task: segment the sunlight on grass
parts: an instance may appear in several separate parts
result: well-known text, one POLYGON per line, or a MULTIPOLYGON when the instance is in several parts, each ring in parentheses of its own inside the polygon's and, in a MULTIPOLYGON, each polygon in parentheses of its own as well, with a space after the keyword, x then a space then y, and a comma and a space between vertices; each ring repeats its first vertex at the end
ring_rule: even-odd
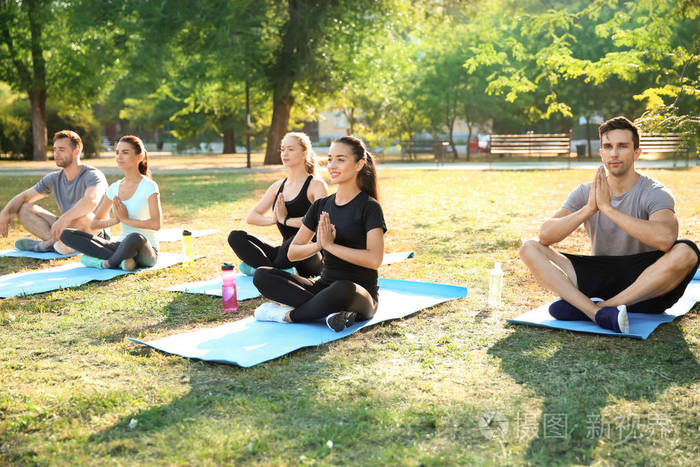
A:
MULTIPOLYGON (((682 465, 698 459, 693 440, 700 426, 700 320, 697 307, 686 317, 660 327, 646 342, 509 325, 504 320, 553 298, 538 286, 517 257, 521 240, 535 236, 542 221, 559 208, 569 191, 592 176, 588 171, 461 172, 453 171, 381 170, 380 195, 387 223, 386 252, 415 250, 415 258, 381 268, 380 276, 468 286, 469 297, 428 309, 409 318, 373 326, 346 339, 310 348, 249 369, 191 361, 153 351, 126 340, 128 336, 151 339, 247 317, 262 300, 242 302, 237 312, 223 312, 219 298, 165 292, 170 285, 218 276, 221 262, 236 259, 225 241, 230 229, 244 227, 244 217, 279 173, 159 175, 165 227, 216 228, 221 232, 195 240, 195 253, 206 256, 188 267, 181 265, 33 296, 0 300, 0 379, 0 464, 120 464, 291 464, 424 465, 465 464, 662 464, 671 459, 682 465), (487 308, 488 272, 496 260, 503 263, 505 282, 502 306, 487 308), (551 422, 556 415, 566 415, 565 434, 556 437, 551 422), (608 431, 592 431, 601 420, 609 423, 608 431), (637 436, 629 435, 637 420, 637 436)), ((674 191, 682 236, 697 240, 700 229, 700 169, 648 171, 674 191)), ((23 258, 1 258, 0 274, 64 265, 73 259, 42 262, 23 258)), ((581 228, 557 247, 565 251, 588 253, 589 246, 581 228)), ((32 177, 3 178, 2 200, 34 182, 32 177)), ((247 230, 272 240, 278 238, 273 228, 245 226, 247 230)), ((0 244, 6 250, 26 232, 16 228, 0 244)), ((162 251, 178 252, 179 243, 162 243, 162 251)))

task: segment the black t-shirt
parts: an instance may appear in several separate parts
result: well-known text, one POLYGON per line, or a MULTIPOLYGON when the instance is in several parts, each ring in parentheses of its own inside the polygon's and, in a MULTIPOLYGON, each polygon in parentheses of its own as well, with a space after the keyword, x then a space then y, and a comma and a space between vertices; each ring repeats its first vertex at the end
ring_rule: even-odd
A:
MULTIPOLYGON (((360 192, 354 199, 342 206, 336 205, 335 200, 335 194, 315 201, 302 220, 303 224, 312 231, 316 232, 321 213, 325 210, 329 215, 331 224, 335 225, 336 231, 335 243, 344 246, 355 249, 366 249, 367 232, 377 228, 382 228, 385 233, 386 227, 381 206, 377 201, 364 192, 360 192)), ((330 281, 341 280, 349 280, 358 284, 365 288, 376 300, 378 291, 377 282, 378 275, 377 270, 355 265, 335 256, 323 250, 324 267, 321 276, 322 280, 330 281)))

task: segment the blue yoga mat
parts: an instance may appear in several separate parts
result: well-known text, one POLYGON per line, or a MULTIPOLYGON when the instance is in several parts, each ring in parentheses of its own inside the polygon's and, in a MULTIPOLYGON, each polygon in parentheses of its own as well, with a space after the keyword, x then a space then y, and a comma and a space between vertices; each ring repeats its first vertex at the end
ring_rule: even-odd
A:
MULTIPOLYGON (((221 296, 222 279, 219 277, 212 279, 187 283, 174 286, 168 288, 165 290, 178 292, 198 294, 204 294, 216 296, 221 296)), ((255 298, 260 296, 259 292, 252 283, 252 277, 240 274, 237 274, 236 278, 237 292, 237 300, 245 300, 255 298)), ((397 262, 414 257, 414 252, 399 252, 385 255, 383 265, 397 262)))
POLYGON ((462 287, 440 284, 379 278, 379 309, 371 320, 357 323, 341 332, 336 333, 330 329, 321 321, 310 323, 295 323, 257 322, 252 316, 219 326, 171 336, 148 342, 132 338, 128 338, 134 342, 146 345, 166 353, 213 362, 232 364, 244 367, 250 367, 281 356, 304 347, 315 346, 343 338, 361 329, 383 321, 405 317, 425 308, 450 300, 466 297, 467 289, 462 287))
POLYGON ((554 319, 548 312, 549 303, 511 319, 505 320, 511 323, 523 324, 588 333, 611 335, 621 337, 630 337, 642 339, 647 339, 652 332, 661 324, 669 322, 691 310, 696 302, 700 300, 700 281, 693 281, 688 286, 684 294, 674 306, 668 309, 664 313, 658 314, 629 313, 630 334, 622 334, 607 330, 600 327, 592 321, 562 321, 554 319))
MULTIPOLYGON (((222 297, 222 279, 219 277, 213 279, 188 283, 170 287, 165 290, 188 293, 212 295, 222 297)), ((260 293, 254 285, 252 276, 236 274, 237 301, 246 300, 259 297, 260 293)))
MULTIPOLYGON (((40 252, 16 250, 2 250, 0 253, 0 257, 24 257, 43 260, 49 260, 72 257, 80 254, 77 252, 65 255, 54 252, 40 252)), ((172 228, 163 230, 155 232, 159 242, 171 242, 180 241, 182 237, 182 229, 176 228, 172 228)), ((204 230, 193 230, 192 233, 193 237, 196 238, 219 232, 217 229, 206 229, 204 230)))
POLYGON ((181 262, 183 258, 181 254, 165 253, 160 253, 156 265, 151 268, 140 268, 130 272, 119 269, 99 269, 87 267, 78 262, 36 271, 9 274, 0 277, 0 297, 5 298, 24 295, 30 295, 64 288, 75 287, 94 280, 103 281, 122 275, 145 270, 153 270, 165 268, 181 262))
POLYGON ((0 253, 0 257, 24 257, 43 260, 50 260, 71 257, 80 254, 76 252, 66 255, 60 254, 56 252, 41 252, 18 250, 2 250, 0 253))
POLYGON ((694 281, 700 281, 700 269, 696 270, 693 280, 694 281))
POLYGON ((387 265, 402 261, 406 259, 413 258, 415 253, 411 251, 409 252, 401 252, 389 253, 385 254, 383 258, 382 265, 387 265))

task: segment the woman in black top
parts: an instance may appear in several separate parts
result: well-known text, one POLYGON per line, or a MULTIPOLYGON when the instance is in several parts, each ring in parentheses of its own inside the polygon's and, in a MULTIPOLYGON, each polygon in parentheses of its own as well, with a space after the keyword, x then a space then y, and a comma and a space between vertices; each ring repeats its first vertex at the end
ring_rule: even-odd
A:
POLYGON ((269 187, 261 200, 248 215, 246 221, 251 225, 266 226, 276 224, 283 238, 282 245, 275 246, 241 230, 234 230, 229 234, 228 242, 234 252, 244 263, 240 266, 241 272, 251 274, 253 269, 263 266, 285 269, 294 267, 302 277, 313 277, 321 273, 321 254, 312 255, 299 261, 290 261, 287 256, 288 247, 301 225, 302 218, 313 201, 327 196, 327 185, 322 179, 314 177, 316 165, 315 156, 308 136, 304 133, 292 132, 284 136, 281 146, 281 159, 287 170, 287 177, 275 182, 269 187))
POLYGON ((304 322, 324 318, 331 329, 339 331, 359 320, 369 320, 376 311, 378 304, 377 270, 383 259, 384 236, 386 228, 381 207, 377 200, 376 170, 372 156, 358 138, 347 136, 334 140, 329 150, 328 167, 331 183, 337 184, 337 191, 334 195, 315 201, 303 219, 301 228, 290 245, 288 255, 292 261, 298 261, 323 252, 323 270, 319 279, 312 281, 284 271, 261 267, 255 272, 254 283, 262 295, 282 304, 266 303, 257 308, 254 316, 259 320, 286 322, 304 322))

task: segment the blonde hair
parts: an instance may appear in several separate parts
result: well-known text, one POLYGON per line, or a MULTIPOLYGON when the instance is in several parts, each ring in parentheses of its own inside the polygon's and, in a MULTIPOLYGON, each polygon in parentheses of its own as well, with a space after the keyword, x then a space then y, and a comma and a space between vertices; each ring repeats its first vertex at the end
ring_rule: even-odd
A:
POLYGON ((302 132, 290 132, 285 135, 283 139, 288 136, 295 137, 299 142, 303 150, 306 151, 306 157, 304 161, 304 166, 306 171, 309 175, 316 176, 316 154, 313 149, 311 141, 308 135, 302 132))

